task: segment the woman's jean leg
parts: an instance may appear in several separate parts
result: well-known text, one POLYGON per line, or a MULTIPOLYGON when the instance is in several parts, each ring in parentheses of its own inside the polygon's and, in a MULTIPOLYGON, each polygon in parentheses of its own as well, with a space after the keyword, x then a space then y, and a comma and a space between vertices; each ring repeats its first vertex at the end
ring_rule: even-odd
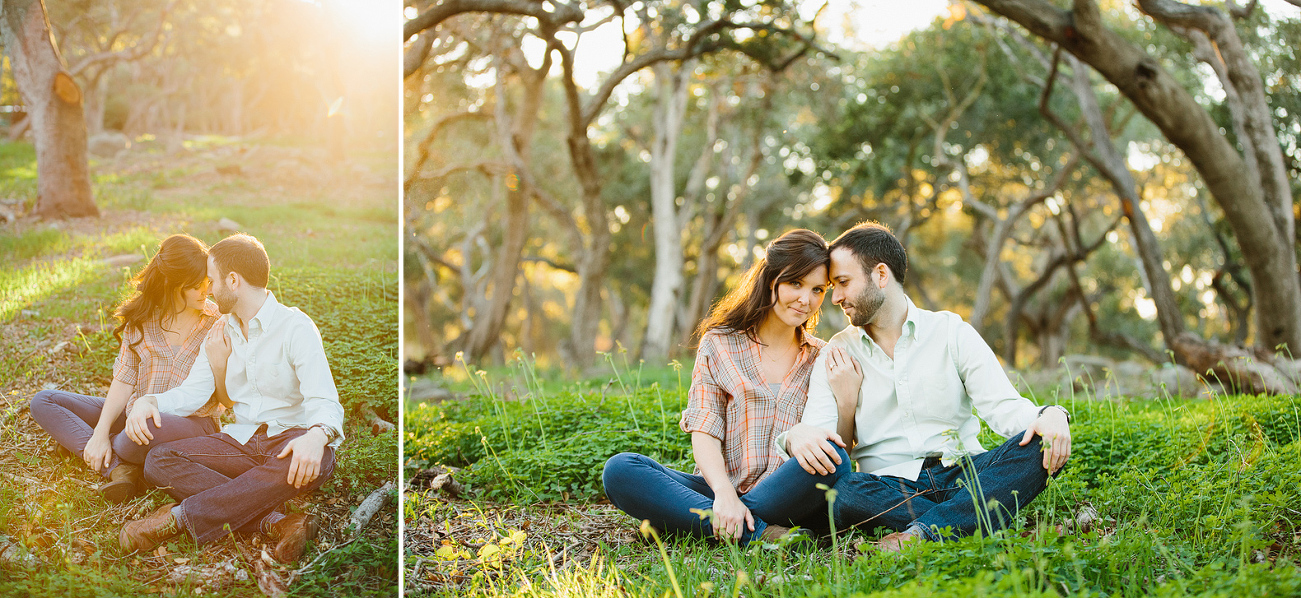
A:
MULTIPOLYGON (((713 533, 709 520, 691 512, 692 509, 707 510, 713 507, 713 493, 702 476, 692 475, 667 468, 649 457, 633 453, 621 453, 609 459, 604 467, 602 479, 607 496, 616 507, 638 520, 649 520, 652 526, 669 533, 686 533, 699 537, 711 537, 713 533)), ((761 532, 765 524, 756 520, 756 532, 744 531, 741 542, 747 542, 751 534, 761 532)))
MULTIPOLYGON (((713 508, 714 495, 702 476, 692 475, 667 468, 648 457, 632 453, 621 453, 607 461, 603 474, 603 484, 612 504, 639 520, 648 520, 656 527, 670 533, 687 533, 700 537, 712 537, 713 531, 708 518, 702 518, 691 510, 705 511, 713 508)), ((790 524, 825 509, 824 491, 815 487, 820 483, 832 487, 839 475, 849 470, 849 457, 840 449, 842 465, 833 474, 826 476, 806 473, 795 460, 789 460, 740 498, 755 518, 755 530, 744 530, 739 542, 743 545, 761 535, 769 523, 790 524)))
MULTIPOLYGON (((58 390, 47 390, 37 393, 31 402, 30 409, 32 418, 60 444, 84 460, 83 451, 99 419, 105 399, 58 390)), ((124 428, 125 417, 120 415, 110 428, 110 434, 116 434, 124 428)), ((101 472, 105 477, 121 462, 115 454, 108 468, 101 472)))

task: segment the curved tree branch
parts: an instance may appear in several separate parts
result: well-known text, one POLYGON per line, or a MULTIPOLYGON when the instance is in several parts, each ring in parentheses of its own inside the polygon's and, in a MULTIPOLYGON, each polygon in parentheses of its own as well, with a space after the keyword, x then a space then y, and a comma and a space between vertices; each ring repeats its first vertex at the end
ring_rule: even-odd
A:
POLYGON ((444 21, 456 15, 469 12, 491 12, 534 17, 549 25, 552 29, 571 22, 580 22, 584 15, 579 7, 569 4, 553 3, 554 10, 547 10, 543 1, 539 0, 441 0, 432 7, 404 24, 402 39, 406 40, 424 31, 435 28, 444 21))

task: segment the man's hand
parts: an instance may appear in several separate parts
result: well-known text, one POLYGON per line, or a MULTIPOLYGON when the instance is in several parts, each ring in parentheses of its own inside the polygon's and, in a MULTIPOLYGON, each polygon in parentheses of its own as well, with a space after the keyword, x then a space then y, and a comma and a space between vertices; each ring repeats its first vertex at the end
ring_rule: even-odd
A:
POLYGON ((828 381, 838 405, 850 407, 851 412, 857 404, 864 375, 857 361, 853 358, 842 348, 838 346, 830 349, 826 362, 828 381))
POLYGON ((129 438, 138 445, 148 445, 153 438, 147 424, 148 418, 153 417, 155 428, 162 428, 161 415, 158 409, 156 397, 150 396, 143 396, 135 402, 130 415, 126 421, 125 430, 129 438))
POLYGON ((318 427, 312 427, 305 433, 289 442, 276 458, 281 459, 292 454, 292 461, 288 472, 287 483, 299 489, 315 480, 320 474, 324 448, 327 443, 326 433, 318 427))
POLYGON ((734 492, 717 494, 713 503, 713 517, 711 521, 715 537, 722 539, 738 540, 746 528, 753 532, 754 528, 754 519, 749 510, 734 492))
POLYGON ((846 446, 839 434, 800 422, 787 432, 786 443, 787 453, 799 462, 802 468, 808 473, 826 475, 833 473, 841 461, 839 455, 827 441, 831 441, 842 447, 846 446))
POLYGON ((1066 413, 1060 409, 1054 408, 1048 408, 1027 428, 1019 445, 1023 446, 1030 443, 1036 433, 1043 437, 1043 466, 1051 474, 1056 473, 1065 463, 1070 456, 1071 448, 1071 439, 1068 421, 1066 413))
POLYGON ((107 434, 94 433, 88 441, 83 450, 83 456, 84 460, 88 466, 97 471, 102 471, 108 467, 111 462, 113 454, 111 444, 107 434))

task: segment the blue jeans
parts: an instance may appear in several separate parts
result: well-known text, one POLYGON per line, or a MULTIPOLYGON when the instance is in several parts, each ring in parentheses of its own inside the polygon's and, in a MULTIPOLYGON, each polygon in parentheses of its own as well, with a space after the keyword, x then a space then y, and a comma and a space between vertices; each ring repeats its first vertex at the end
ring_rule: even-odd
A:
MULTIPOLYGON (((948 527, 959 537, 973 534, 978 528, 977 512, 962 461, 947 467, 929 458, 915 482, 897 477, 854 472, 845 475, 836 483, 837 497, 833 507, 837 528, 854 526, 869 530, 879 527, 902 531, 914 523, 921 527, 928 540, 939 540, 942 536, 936 531, 948 527)), ((981 504, 995 530, 1011 525, 1019 508, 1027 505, 1045 488, 1048 475, 1042 464, 1041 438, 1037 436, 1027 446, 1018 446, 1023 434, 1018 434, 995 449, 970 458, 983 494, 981 504)))
MULTIPOLYGON (((57 390, 44 390, 36 394, 30 405, 31 417, 57 442, 84 460, 83 451, 93 433, 106 399, 57 390)), ((151 449, 167 442, 217 432, 217 426, 210 417, 183 417, 162 413, 162 427, 155 426, 152 418, 146 423, 154 439, 145 445, 138 445, 122 432, 125 425, 125 414, 119 414, 110 429, 113 456, 108 467, 100 472, 107 479, 114 468, 122 462, 142 464, 151 449)))
POLYGON ((267 532, 270 525, 283 517, 276 509, 286 501, 319 488, 332 474, 335 463, 333 448, 325 447, 322 457, 320 476, 301 488, 294 488, 287 480, 292 457, 276 458, 287 443, 305 433, 303 429, 293 429, 268 437, 262 428, 245 445, 223 432, 170 442, 150 452, 145 464, 145 478, 182 503, 181 524, 199 544, 221 539, 229 532, 267 532))
MULTIPOLYGON (((709 510, 713 508, 714 493, 702 476, 689 474, 667 468, 648 457, 633 453, 620 453, 606 461, 602 478, 605 491, 612 504, 638 520, 649 520, 653 526, 668 533, 683 533, 699 537, 713 537, 713 531, 709 520, 692 513, 690 509, 709 510)), ((755 530, 744 529, 739 543, 743 546, 761 535, 769 523, 784 525, 800 525, 804 522, 821 520, 825 522, 828 517, 824 491, 815 487, 818 483, 831 487, 843 475, 849 472, 850 460, 843 449, 837 447, 842 462, 833 473, 827 476, 807 473, 795 459, 790 459, 740 497, 741 502, 749 509, 755 521, 755 530)))

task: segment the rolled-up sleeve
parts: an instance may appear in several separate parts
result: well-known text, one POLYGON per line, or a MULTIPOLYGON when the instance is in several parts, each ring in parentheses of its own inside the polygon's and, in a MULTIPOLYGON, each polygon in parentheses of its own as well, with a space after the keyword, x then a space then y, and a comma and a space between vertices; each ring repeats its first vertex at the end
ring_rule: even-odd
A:
POLYGON ((688 406, 682 413, 680 428, 685 432, 703 432, 720 440, 725 440, 725 415, 729 396, 715 381, 712 368, 721 366, 713 337, 707 334, 702 340, 698 351, 692 375, 692 382, 688 392, 688 406))
POLYGON ((305 316, 301 316, 307 321, 296 325, 290 342, 289 355, 294 372, 299 381, 299 391, 302 396, 303 419, 311 425, 319 424, 331 428, 337 435, 329 446, 336 447, 344 440, 343 429, 344 411, 338 397, 338 392, 330 370, 318 328, 305 316))
POLYGON ((964 387, 978 415, 996 433, 1004 437, 1011 437, 1027 428, 1036 419, 1038 408, 1030 400, 1023 398, 1011 383, 993 351, 974 328, 966 322, 959 322, 955 347, 957 364, 964 387))
MULTIPOLYGON (((129 346, 141 337, 138 331, 127 331, 123 336, 119 352, 114 364, 113 373, 113 379, 117 380, 130 386, 135 386, 138 381, 138 371, 140 363, 140 356, 129 346)), ((136 350, 144 350, 144 343, 139 343, 136 350)))

